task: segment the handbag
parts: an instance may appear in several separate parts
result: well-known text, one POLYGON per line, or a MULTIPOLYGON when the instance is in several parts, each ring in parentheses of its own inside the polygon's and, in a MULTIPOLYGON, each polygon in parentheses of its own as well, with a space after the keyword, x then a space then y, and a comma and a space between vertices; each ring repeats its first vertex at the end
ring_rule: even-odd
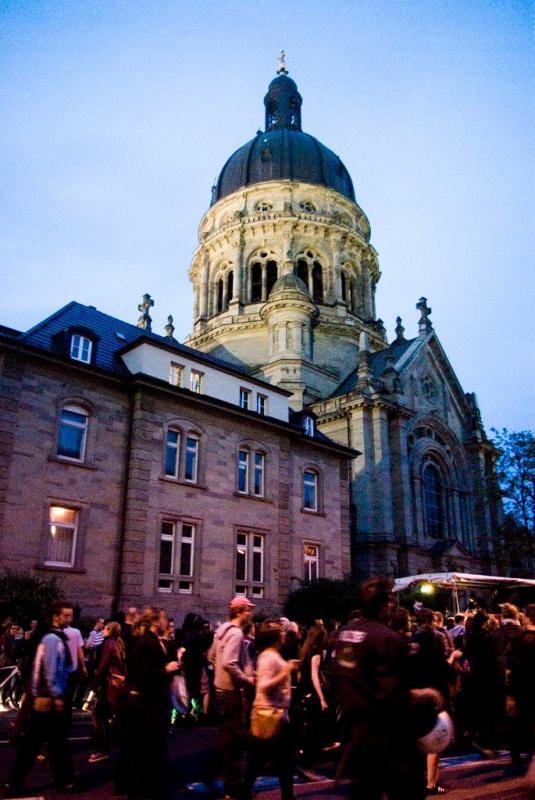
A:
POLYGON ((38 696, 33 698, 33 710, 40 713, 49 712, 53 709, 53 697, 38 696))
POLYGON ((108 680, 107 693, 107 700, 113 710, 115 710, 125 685, 125 676, 119 673, 110 673, 108 680))
POLYGON ((261 739, 270 739, 276 736, 280 733, 283 719, 286 711, 286 708, 281 708, 269 706, 264 707, 258 706, 253 706, 251 717, 251 733, 253 737, 261 739))

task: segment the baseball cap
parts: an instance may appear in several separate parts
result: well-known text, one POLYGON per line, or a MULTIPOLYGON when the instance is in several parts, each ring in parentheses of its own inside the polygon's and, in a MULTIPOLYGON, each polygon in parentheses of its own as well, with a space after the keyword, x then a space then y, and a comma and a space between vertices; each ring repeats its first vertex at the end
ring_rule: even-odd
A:
POLYGON ((255 604, 250 601, 246 596, 242 595, 237 595, 231 600, 229 608, 234 609, 244 607, 249 607, 254 608, 255 604))

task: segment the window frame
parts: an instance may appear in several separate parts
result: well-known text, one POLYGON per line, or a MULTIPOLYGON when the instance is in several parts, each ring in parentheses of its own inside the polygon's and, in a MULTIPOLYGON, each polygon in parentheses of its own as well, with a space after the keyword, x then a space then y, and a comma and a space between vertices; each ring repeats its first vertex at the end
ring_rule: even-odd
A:
POLYGON ((437 463, 431 459, 426 459, 422 466, 422 500, 424 513, 425 533, 427 537, 442 541, 447 538, 448 530, 448 526, 446 498, 446 483, 442 471, 437 463), (434 485, 430 486, 427 476, 431 470, 434 474, 434 485), (439 491, 436 490, 437 482, 439 485, 439 491), (432 515, 430 514, 430 510, 434 511, 432 515), (434 513, 438 510, 438 515, 434 513))
POLYGON ((179 479, 182 459, 181 459, 182 437, 183 439, 182 431, 180 428, 172 426, 167 426, 164 445, 164 473, 167 478, 179 479), (174 454, 174 468, 173 472, 167 472, 168 456, 172 451, 174 454), (169 438, 170 434, 175 434, 177 438, 176 442, 170 442, 169 438))
POLYGON ((266 499, 266 476, 267 458, 268 454, 265 449, 255 444, 241 443, 238 447, 237 451, 236 482, 236 492, 239 496, 262 500, 266 499), (257 480, 260 475, 260 490, 257 491, 258 482, 257 480))
POLYGON ((321 545, 315 542, 305 541, 303 544, 303 580, 307 583, 312 583, 321 577, 320 571, 321 557, 321 545), (317 551, 314 557, 306 553, 307 548, 313 548, 317 551), (314 564, 316 573, 315 578, 311 574, 311 568, 314 564))
POLYGON ((239 393, 239 407, 246 410, 250 410, 250 404, 252 397, 252 390, 240 386, 239 393))
POLYGON ((86 457, 89 422, 90 414, 88 410, 82 406, 73 402, 62 405, 59 411, 59 421, 56 442, 56 458, 73 463, 85 463, 86 457), (71 456, 59 452, 62 431, 65 428, 82 430, 82 436, 78 456, 71 456), (84 425, 78 424, 74 421, 63 420, 64 413, 76 414, 84 417, 84 425))
POLYGON ((243 528, 235 529, 234 540, 234 565, 233 570, 235 594, 259 598, 264 598, 266 589, 266 536, 264 532, 243 528), (243 579, 238 573, 239 562, 237 557, 243 550, 243 579), (255 579, 255 570, 258 565, 260 569, 259 579, 255 579), (259 560, 254 556, 259 556, 259 560))
POLYGON ((176 362, 171 361, 169 368, 169 384, 176 387, 181 388, 182 386, 185 366, 176 362))
POLYGON ((257 392, 256 399, 256 411, 259 415, 266 416, 267 412, 268 402, 268 396, 257 392))
POLYGON ((159 523, 158 570, 156 577, 156 592, 164 594, 193 594, 195 585, 196 554, 198 535, 198 523, 188 518, 179 518, 164 514, 160 516, 159 523), (162 571, 162 543, 164 542, 171 542, 170 571, 166 572, 162 571), (184 551, 186 545, 189 549, 189 564, 187 573, 182 571, 184 551), (164 533, 164 526, 171 526, 171 533, 164 533), (164 581, 168 586, 161 585, 164 581), (188 534, 184 533, 188 529, 188 534))
POLYGON ((87 364, 91 364, 91 358, 93 350, 93 342, 91 338, 81 333, 72 332, 69 347, 69 357, 74 360, 87 364), (84 348, 87 344, 87 350, 84 358, 84 348))
POLYGON ((191 368, 190 370, 189 383, 189 389, 192 393, 199 394, 204 394, 204 387, 205 373, 199 370, 191 368), (198 383, 194 384, 197 379, 198 383))
POLYGON ((79 543, 80 508, 69 504, 60 504, 60 502, 50 501, 48 504, 45 546, 43 556, 43 566, 64 569, 71 569, 75 567, 77 562, 77 550, 79 543), (70 561, 59 561, 48 557, 50 537, 55 535, 51 529, 59 525, 62 528, 72 530, 71 556, 70 561), (69 511, 74 513, 74 523, 61 523, 52 519, 52 509, 54 508, 69 511))
POLYGON ((302 474, 302 511, 309 513, 320 513, 320 475, 318 470, 312 467, 304 467, 302 474), (314 477, 313 486, 314 484, 314 506, 307 505, 307 482, 306 475, 310 475, 314 477))
POLYGON ((175 418, 167 421, 162 430, 162 455, 160 479, 192 486, 201 486, 203 470, 202 453, 202 444, 205 434, 188 420, 175 418), (171 450, 175 451, 173 473, 167 471, 168 457, 171 450), (170 442, 169 438, 172 433, 177 436, 177 442, 170 442), (192 464, 194 468, 190 471, 192 464))

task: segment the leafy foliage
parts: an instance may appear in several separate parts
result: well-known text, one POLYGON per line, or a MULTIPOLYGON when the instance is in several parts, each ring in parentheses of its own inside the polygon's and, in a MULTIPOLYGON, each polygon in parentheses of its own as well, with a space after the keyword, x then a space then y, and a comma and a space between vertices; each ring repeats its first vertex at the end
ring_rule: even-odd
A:
POLYGON ((62 597, 62 591, 55 578, 50 579, 32 575, 30 573, 5 570, 0 577, 0 622, 9 617, 15 622, 25 627, 29 625, 31 619, 42 619, 52 602, 62 597))
POLYGON ((505 428, 500 431, 492 429, 494 434, 493 443, 500 453, 496 463, 496 475, 500 494, 506 514, 533 536, 535 532, 534 524, 535 518, 535 435, 530 431, 510 432, 505 428))
POLYGON ((517 575, 530 574, 532 570, 531 560, 535 558, 535 435, 530 431, 510 432, 506 429, 499 430, 491 429, 494 435, 493 442, 500 454, 496 462, 496 471, 495 482, 491 489, 491 493, 502 502, 505 513, 503 524, 494 532, 494 552, 500 571, 504 573, 510 572, 517 575))
POLYGON ((358 607, 359 601, 358 585, 352 578, 339 579, 341 580, 321 579, 308 583, 303 581, 299 587, 291 591, 285 604, 284 611, 289 618, 303 625, 311 625, 317 619, 321 618, 326 622, 333 619, 345 622, 350 612, 358 607))

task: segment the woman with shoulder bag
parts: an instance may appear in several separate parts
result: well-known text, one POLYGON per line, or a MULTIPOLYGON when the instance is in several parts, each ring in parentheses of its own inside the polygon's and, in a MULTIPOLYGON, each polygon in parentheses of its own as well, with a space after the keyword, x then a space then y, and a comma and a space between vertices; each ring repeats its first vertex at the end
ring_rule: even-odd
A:
POLYGON ((274 764, 281 788, 281 800, 293 800, 293 746, 290 734, 288 710, 291 698, 291 672, 299 668, 300 660, 294 659, 285 662, 279 651, 283 641, 283 628, 277 621, 260 624, 256 630, 255 645, 259 653, 257 662, 256 679, 256 692, 251 715, 251 730, 243 785, 242 800, 250 800, 255 780, 268 757, 274 764))
POLYGON ((108 622, 105 626, 101 654, 98 666, 93 682, 92 687, 96 694, 96 702, 93 712, 93 720, 97 749, 88 759, 89 763, 95 763, 108 758, 111 747, 111 720, 115 712, 115 708, 125 681, 126 667, 126 659, 125 646, 121 636, 121 628, 118 622, 108 622))

